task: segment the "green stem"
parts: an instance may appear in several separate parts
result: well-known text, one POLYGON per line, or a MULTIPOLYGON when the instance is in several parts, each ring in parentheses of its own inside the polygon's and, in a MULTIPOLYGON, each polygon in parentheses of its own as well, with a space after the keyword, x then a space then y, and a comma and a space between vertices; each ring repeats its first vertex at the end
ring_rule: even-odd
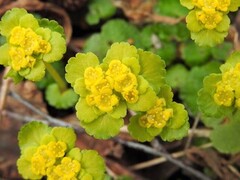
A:
POLYGON ((63 92, 67 90, 67 85, 66 83, 59 74, 54 68, 51 64, 47 63, 44 63, 46 68, 55 81, 57 83, 59 88, 61 92, 63 92))

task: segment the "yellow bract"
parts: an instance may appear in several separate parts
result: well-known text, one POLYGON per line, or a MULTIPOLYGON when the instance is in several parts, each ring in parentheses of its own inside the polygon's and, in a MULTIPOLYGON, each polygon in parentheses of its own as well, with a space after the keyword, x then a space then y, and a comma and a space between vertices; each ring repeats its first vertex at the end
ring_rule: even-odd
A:
POLYGON ((66 180, 77 180, 76 176, 80 170, 81 168, 81 167, 80 163, 76 160, 72 160, 72 159, 68 157, 64 157, 61 161, 61 164, 58 165, 53 167, 48 173, 48 179, 51 180, 57 180, 61 179, 66 180))
POLYGON ((42 53, 43 54, 50 52, 51 48, 51 47, 50 43, 45 40, 43 40, 41 36, 35 33, 32 29, 28 28, 24 28, 19 26, 15 26, 11 31, 9 40, 10 46, 9 54, 11 58, 12 62, 11 61, 12 68, 16 71, 18 71, 24 68, 30 67, 31 68, 33 67, 36 61, 36 56, 42 53))
POLYGON ((101 69, 101 67, 89 67, 85 69, 84 76, 84 82, 86 86, 90 93, 86 96, 86 101, 89 106, 95 106, 102 111, 107 112, 112 111, 114 106, 118 105, 120 97, 117 95, 121 94, 124 99, 129 103, 135 103, 138 99, 138 95, 139 93, 137 89, 138 84, 136 75, 132 73, 130 68, 129 68, 120 61, 118 60, 114 60, 110 62, 110 63, 106 72, 101 69))
POLYGON ((33 173, 39 175, 46 175, 47 173, 48 168, 51 168, 55 163, 57 158, 63 157, 67 148, 66 143, 59 141, 57 142, 51 142, 46 145, 42 145, 38 147, 37 151, 36 151, 31 159, 31 168, 33 173))
POLYGON ((143 127, 148 128, 152 127, 157 128, 163 128, 166 124, 168 120, 172 117, 173 117, 173 109, 171 108, 166 108, 166 102, 164 98, 159 98, 156 102, 154 107, 147 111, 148 112, 139 119, 139 124, 143 127))
POLYGON ((240 90, 239 92, 240 86, 240 63, 237 63, 235 67, 223 73, 222 78, 222 80, 217 83, 216 86, 216 90, 214 94, 214 100, 216 104, 221 105, 228 107, 234 105, 237 107, 240 107, 240 90))

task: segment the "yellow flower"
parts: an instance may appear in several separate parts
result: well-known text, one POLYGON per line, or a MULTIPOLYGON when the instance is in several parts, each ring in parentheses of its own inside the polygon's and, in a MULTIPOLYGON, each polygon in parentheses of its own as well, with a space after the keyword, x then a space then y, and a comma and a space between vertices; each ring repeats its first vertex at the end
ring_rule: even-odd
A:
POLYGON ((156 102, 155 106, 149 110, 148 110, 146 114, 139 119, 139 124, 143 127, 148 128, 152 127, 159 128, 163 128, 166 124, 168 120, 172 117, 173 117, 173 109, 171 108, 166 108, 166 102, 164 98, 159 98, 156 102))
POLYGON ((56 180, 60 179, 67 180, 72 180, 76 179, 77 180, 76 176, 80 170, 81 168, 81 167, 80 163, 76 160, 72 160, 72 159, 68 157, 64 157, 61 161, 61 164, 58 165, 52 168, 51 171, 48 172, 48 179, 51 180, 56 180))
POLYGON ((217 25, 221 22, 223 18, 223 14, 220 12, 219 12, 212 8, 203 8, 202 10, 197 12, 196 15, 198 20, 203 24, 205 28, 211 30, 217 27, 217 25))
POLYGON ((234 92, 232 88, 227 84, 225 84, 220 81, 217 85, 217 87, 216 91, 214 95, 214 99, 216 103, 216 104, 226 106, 228 107, 232 105, 234 100, 234 92))
POLYGON ((30 67, 31 68, 33 67, 36 61, 37 60, 33 57, 41 53, 44 54, 48 53, 51 49, 51 45, 46 41, 42 39, 42 37, 36 34, 33 30, 29 28, 25 28, 18 26, 16 26, 11 30, 10 35, 9 41, 10 47, 9 54, 11 58, 11 62, 12 68, 16 71, 18 71, 24 68, 30 67))

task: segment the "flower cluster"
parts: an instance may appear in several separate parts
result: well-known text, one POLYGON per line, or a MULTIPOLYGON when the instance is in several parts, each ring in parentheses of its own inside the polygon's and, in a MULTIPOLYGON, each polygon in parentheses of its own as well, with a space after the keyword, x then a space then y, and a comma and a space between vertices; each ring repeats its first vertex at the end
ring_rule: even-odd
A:
POLYGON ((228 59, 224 65, 220 66, 221 74, 211 74, 204 79, 204 87, 200 90, 199 95, 198 102, 200 109, 206 116, 215 117, 220 117, 221 115, 231 113, 235 111, 235 108, 240 108, 240 67, 239 52, 234 52, 228 59))
POLYGON ((196 43, 200 45, 204 45, 213 46, 222 42, 227 35, 230 23, 230 20, 227 14, 231 11, 236 11, 240 5, 240 0, 180 0, 181 4, 191 10, 187 16, 186 19, 188 29, 191 31, 191 37, 196 43))
MULTIPOLYGON (((136 127, 140 126, 143 132, 135 133, 135 128, 129 128, 130 133, 136 138, 144 141, 153 139, 157 135, 161 133, 163 129, 171 129, 170 124, 181 123, 176 129, 181 129, 185 123, 186 127, 183 134, 176 138, 180 138, 186 134, 186 130, 188 126, 187 119, 187 114, 183 107, 176 106, 172 107, 172 99, 164 95, 158 98, 158 94, 164 91, 165 81, 165 65, 163 60, 158 56, 150 52, 144 51, 124 42, 121 43, 114 43, 108 51, 101 64, 93 53, 79 53, 74 57, 70 58, 66 67, 66 79, 72 86, 75 92, 81 96, 76 106, 77 116, 80 120, 81 124, 89 134, 99 138, 105 139, 116 135, 124 123, 123 119, 126 115, 128 110, 135 111, 139 120, 136 127), (137 138, 146 132, 144 129, 154 129, 155 133, 148 135, 152 138, 137 138), (139 116, 138 112, 144 116, 139 116)), ((167 140, 172 140, 176 137, 171 138, 164 138, 167 140)), ((129 127, 135 126, 130 122, 129 127)))
POLYGON ((18 159, 17 164, 19 172, 23 177, 25 179, 41 179, 42 177, 46 177, 50 180, 67 179, 99 179, 103 179, 105 169, 104 160, 98 155, 96 151, 90 150, 81 150, 78 148, 74 147, 76 136, 71 128, 67 128, 61 127, 57 127, 51 128, 44 124, 36 121, 27 124, 20 130, 18 138, 21 151, 21 157, 18 159))
POLYGON ((6 66, 10 66, 11 68, 7 76, 11 77, 17 82, 25 78, 33 81, 37 81, 43 78, 45 74, 45 63, 51 63, 61 59, 66 50, 66 44, 64 35, 63 28, 54 21, 50 21, 46 19, 36 19, 33 15, 28 13, 25 9, 13 8, 5 13, 2 17, 0 24, 0 32, 2 36, 6 38, 6 42, 0 48, 0 53, 2 56, 0 60, 0 64, 6 66))

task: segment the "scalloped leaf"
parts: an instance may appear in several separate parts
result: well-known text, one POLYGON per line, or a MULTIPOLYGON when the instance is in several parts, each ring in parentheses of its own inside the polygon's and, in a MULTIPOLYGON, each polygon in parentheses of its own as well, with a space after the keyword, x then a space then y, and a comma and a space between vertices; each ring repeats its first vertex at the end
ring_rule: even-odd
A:
POLYGON ((80 119, 82 122, 89 123, 93 121, 99 117, 103 112, 102 112, 95 107, 93 106, 89 106, 87 103, 85 98, 80 97, 75 107, 76 111, 77 111, 76 114, 79 120, 80 119))
POLYGON ((66 51, 66 41, 62 36, 60 33, 56 32, 52 32, 51 34, 51 38, 50 38, 49 42, 51 45, 51 49, 49 53, 43 55, 43 60, 48 63, 50 63, 60 60, 63 56, 63 55, 66 51))
POLYGON ((94 67, 98 65, 99 65, 99 61, 97 56, 94 54, 90 52, 85 54, 81 53, 77 53, 75 57, 71 57, 68 61, 68 63, 65 68, 66 72, 65 77, 68 82, 71 83, 72 86, 74 86, 75 82, 78 78, 83 78, 84 74, 86 68, 90 67, 94 67))
POLYGON ((96 0, 91 0, 88 5, 89 11, 87 14, 86 19, 87 23, 91 25, 94 25, 99 23, 100 19, 106 19, 114 15, 116 11, 116 7, 114 6, 112 1, 110 0, 104 0, 100 1, 96 0))
POLYGON ((178 129, 184 124, 185 124, 186 121, 188 121, 188 114, 186 110, 185 110, 183 105, 179 103, 173 102, 169 105, 173 110, 173 116, 167 124, 167 127, 173 129, 178 129))
POLYGON ((166 76, 165 64, 163 60, 157 55, 154 54, 150 52, 144 51, 140 49, 139 51, 138 49, 139 57, 139 61, 141 68, 140 74, 147 80, 156 93, 158 93, 160 88, 165 82, 165 74, 166 76))
POLYGON ((34 121, 31 122, 26 124, 21 128, 21 129, 18 134, 18 140, 20 149, 23 154, 24 150, 30 147, 36 147, 40 145, 43 137, 51 132, 51 128, 47 126, 47 125, 40 122, 34 121))
POLYGON ((168 128, 166 125, 163 129, 160 134, 160 136, 164 141, 168 141, 170 142, 175 140, 179 140, 186 136, 187 136, 189 128, 189 126, 190 126, 188 121, 186 121, 183 126, 177 129, 174 129, 168 128))
POLYGON ((31 28, 32 30, 36 30, 39 26, 37 19, 31 14, 27 14, 23 16, 22 16, 19 21, 19 25, 22 27, 27 28, 31 28))
POLYGON ((24 75, 20 74, 22 73, 22 71, 19 71, 20 76, 21 75, 27 79, 33 81, 38 81, 42 79, 44 77, 45 73, 45 67, 44 63, 41 60, 37 60, 35 64, 31 70, 25 75, 23 70, 23 74, 24 75))
POLYGON ((189 72, 185 66, 181 64, 176 64, 172 66, 168 69, 167 68, 166 80, 167 84, 169 84, 172 88, 177 89, 179 89, 184 88, 189 72))
POLYGON ((161 15, 167 16, 176 17, 186 16, 188 12, 188 10, 182 6, 180 5, 179 1, 173 0, 172 1, 166 0, 160 0, 162 1, 157 1, 157 2, 154 6, 154 12, 155 12, 161 15), (172 10, 175 9, 175 11, 172 10))
POLYGON ((138 61, 139 56, 138 55, 136 47, 126 42, 121 42, 119 43, 113 43, 107 53, 104 59, 103 58, 103 63, 107 65, 113 60, 119 60, 130 68, 133 73, 138 74, 140 69, 140 67, 138 61), (130 61, 130 62, 127 61, 131 60, 130 61))
POLYGON ((153 89, 149 87, 144 94, 139 95, 139 98, 137 102, 135 103, 127 103, 127 105, 130 110, 137 111, 146 111, 153 106, 157 98, 156 93, 152 90, 153 89))
POLYGON ((81 166, 80 177, 82 172, 90 174, 94 180, 100 180, 104 179, 105 173, 105 166, 104 159, 96 152, 98 151, 90 150, 82 150, 81 152, 82 156, 81 163, 80 161, 81 166))
MULTIPOLYGON (((131 136, 135 139, 141 142, 150 141, 155 137, 151 135, 147 130, 148 129, 141 126, 140 125, 138 121, 139 119, 142 115, 143 114, 138 114, 130 118, 130 122, 128 126, 128 130, 131 136)), ((162 129, 159 129, 159 134, 161 130, 162 129)))
POLYGON ((240 62, 240 57, 239 59, 240 55, 240 52, 238 51, 233 52, 228 58, 227 57, 226 63, 222 64, 220 67, 221 72, 225 72, 229 70, 233 67, 235 67, 236 64, 240 62))
POLYGON ((240 122, 236 121, 231 121, 230 123, 221 125, 216 127, 215 128, 212 132, 210 136, 210 138, 212 142, 214 147, 218 149, 218 151, 219 151, 223 153, 235 153, 240 152, 240 145, 239 141, 240 133, 240 122))
POLYGON ((2 65, 7 66, 9 62, 10 59, 8 51, 9 51, 9 45, 7 44, 3 44, 5 45, 0 46, 0 52, 1 56, 0 61, 0 65, 2 65))
POLYGON ((42 177, 41 175, 37 175, 32 172, 31 167, 31 158, 28 157, 33 157, 31 156, 35 153, 36 149, 28 149, 26 153, 21 155, 20 157, 17 161, 17 166, 19 174, 21 174, 24 179, 41 179, 42 177))
POLYGON ((107 21, 102 27, 101 30, 101 34, 102 36, 108 44, 112 44, 114 42, 119 42, 124 41, 128 42, 129 41, 133 43, 136 47, 142 47, 143 45, 140 34, 139 30, 132 24, 122 19, 115 19, 107 21))
POLYGON ((88 134, 93 136, 98 139, 107 139, 111 137, 115 136, 119 133, 120 129, 124 124, 124 122, 122 118, 117 119, 112 117, 108 114, 104 114, 93 121, 89 123, 84 123, 86 122, 81 121, 81 124, 88 134))
POLYGON ((200 65, 204 63, 209 60, 210 54, 210 48, 208 47, 200 47, 193 42, 191 41, 184 44, 181 49, 181 56, 185 63, 189 66, 193 66, 200 65))
POLYGON ((187 78, 186 77, 186 82, 184 88, 181 89, 180 93, 180 97, 183 101, 185 105, 193 115, 196 115, 198 112, 197 97, 198 99, 198 91, 202 88, 203 84, 202 82, 205 76, 211 73, 215 72, 219 72, 219 66, 220 64, 216 62, 211 62, 204 65, 205 66, 196 67, 192 68, 187 78))
POLYGON ((75 147, 76 148, 72 148, 66 155, 66 156, 76 160, 80 162, 82 158, 82 156, 81 152, 79 148, 75 147))
POLYGON ((106 53, 110 46, 102 35, 103 34, 98 33, 94 33, 96 34, 93 34, 88 38, 84 44, 83 50, 85 51, 83 52, 92 52, 98 56, 100 58, 98 59, 103 59, 106 53), (101 44, 101 46, 98 45, 101 44))
POLYGON ((57 141, 61 141, 65 142, 68 146, 68 151, 72 149, 75 145, 76 137, 76 135, 73 129, 72 128, 60 127, 54 127, 51 132, 51 134, 55 137, 57 141))
POLYGON ((78 96, 71 88, 66 90, 63 92, 61 92, 60 88, 59 90, 59 86, 55 83, 54 84, 50 84, 46 89, 45 93, 45 97, 49 104, 54 107, 58 109, 67 109, 74 106, 78 100, 78 96))
POLYGON ((223 42, 225 37, 227 36, 228 32, 229 31, 224 32, 220 32, 212 30, 205 30, 201 31, 197 33, 191 32, 191 37, 195 42, 197 44, 200 46, 208 46, 212 47, 223 42))
POLYGON ((233 11, 233 12, 238 10, 238 9, 240 5, 240 0, 231 0, 230 2, 230 6, 228 7, 229 11, 233 11))
POLYGON ((15 71, 11 68, 4 77, 4 78, 8 78, 8 77, 12 78, 15 84, 21 82, 24 78, 23 77, 19 75, 19 73, 15 71))
POLYGON ((0 31, 3 36, 9 36, 11 31, 14 27, 19 25, 19 21, 21 18, 22 17, 27 14, 27 11, 25 9, 21 8, 12 8, 12 9, 7 11, 2 17, 0 23, 0 31))
POLYGON ((61 36, 65 38, 64 28, 62 26, 58 24, 58 22, 54 20, 50 20, 46 18, 40 18, 42 19, 38 19, 39 26, 45 28, 47 28, 54 32, 59 32, 57 33, 61 34, 61 36))
POLYGON ((181 5, 182 5, 189 9, 193 9, 194 7, 194 5, 192 0, 180 0, 181 5))
POLYGON ((115 107, 111 113, 108 114, 110 115, 114 118, 121 118, 126 116, 127 114, 127 106, 125 102, 121 101, 120 101, 118 105, 118 106, 115 107))
POLYGON ((190 11, 188 15, 186 17, 187 28, 191 31, 191 35, 192 37, 192 33, 195 32, 197 33, 201 31, 201 29, 202 31, 204 27, 197 19, 196 12, 198 11, 194 10, 191 10, 193 11, 190 11))
POLYGON ((223 43, 219 45, 212 48, 211 49, 211 53, 214 59, 219 60, 224 60, 228 58, 230 54, 233 49, 233 43, 229 42, 223 42, 223 43))

